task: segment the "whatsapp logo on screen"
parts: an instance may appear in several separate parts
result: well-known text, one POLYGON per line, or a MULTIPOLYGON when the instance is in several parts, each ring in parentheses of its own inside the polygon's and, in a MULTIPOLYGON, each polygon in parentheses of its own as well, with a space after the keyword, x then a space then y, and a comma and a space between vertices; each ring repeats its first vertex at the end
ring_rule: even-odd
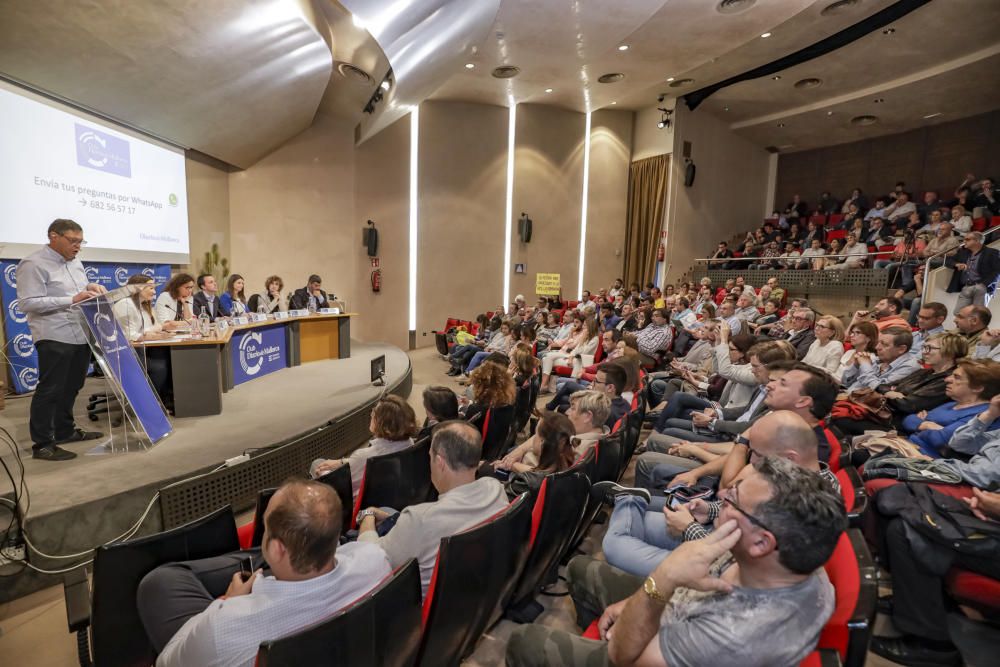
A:
POLYGON ((170 193, 168 197, 168 204, 172 207, 176 207, 178 204, 178 198, 176 194, 170 193))

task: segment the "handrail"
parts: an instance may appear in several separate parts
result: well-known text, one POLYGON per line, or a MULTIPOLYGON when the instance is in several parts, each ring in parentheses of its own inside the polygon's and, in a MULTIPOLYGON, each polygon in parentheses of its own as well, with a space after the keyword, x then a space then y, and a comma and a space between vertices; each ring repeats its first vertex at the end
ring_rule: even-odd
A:
MULTIPOLYGON (((959 245, 951 249, 939 251, 933 255, 926 258, 924 272, 924 281, 929 280, 931 268, 931 262, 935 257, 955 252, 960 248, 964 247, 964 243, 960 243, 959 245)), ((983 231, 982 234, 985 242, 985 237, 995 231, 1000 230, 1000 225, 998 225, 983 231)), ((946 266, 943 262, 941 266, 946 266)))
MULTIPOLYGON (((819 256, 810 256, 803 258, 801 256, 788 258, 776 257, 764 258, 766 257, 743 257, 721 258, 700 258, 693 260, 697 262, 716 262, 721 263, 735 261, 749 261, 751 262, 760 260, 773 261, 796 261, 831 258, 861 257, 855 254, 828 254, 819 256)), ((888 254, 895 252, 894 248, 893 250, 877 251, 872 252, 866 251, 866 256, 872 256, 888 254)))

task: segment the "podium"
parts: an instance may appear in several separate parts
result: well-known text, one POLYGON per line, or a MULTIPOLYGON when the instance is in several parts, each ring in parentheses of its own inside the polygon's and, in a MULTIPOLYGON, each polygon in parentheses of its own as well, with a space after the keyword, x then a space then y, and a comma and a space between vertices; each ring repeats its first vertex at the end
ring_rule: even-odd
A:
POLYGON ((88 343, 97 362, 105 375, 110 391, 122 406, 123 418, 123 438, 117 441, 113 432, 110 443, 104 446, 108 453, 133 450, 129 445, 128 426, 148 440, 148 444, 140 438, 133 442, 141 449, 147 449, 165 439, 173 430, 165 409, 151 383, 142 364, 126 334, 118 322, 113 311, 113 303, 120 299, 128 297, 143 286, 128 286, 79 302, 71 307, 78 315, 88 336, 88 343))

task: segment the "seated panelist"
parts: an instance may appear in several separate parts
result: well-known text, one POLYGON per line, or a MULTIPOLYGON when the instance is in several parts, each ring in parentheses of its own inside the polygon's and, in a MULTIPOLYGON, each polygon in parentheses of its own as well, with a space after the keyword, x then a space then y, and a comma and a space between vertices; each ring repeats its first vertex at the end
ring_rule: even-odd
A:
POLYGON ((215 277, 211 274, 200 274, 197 279, 197 283, 199 291, 193 295, 193 311, 196 316, 200 316, 203 311, 209 316, 210 321, 214 321, 219 316, 228 316, 230 312, 222 306, 220 298, 218 294, 218 285, 215 277))
MULTIPOLYGON (((131 342, 140 342, 161 340, 170 336, 169 331, 177 328, 182 324, 176 321, 159 322, 151 305, 155 292, 155 279, 143 274, 136 274, 128 278, 126 285, 142 285, 142 290, 116 302, 113 307, 114 314, 131 342)), ((172 397, 170 393, 170 365, 169 350, 162 347, 149 347, 137 351, 139 357, 153 386, 167 407, 172 409, 172 397)))
POLYGON ((155 318, 159 323, 176 322, 190 322, 195 318, 192 295, 195 288, 195 279, 190 274, 181 273, 172 277, 167 283, 163 291, 156 300, 154 307, 155 318))
POLYGON ((300 288, 294 291, 289 300, 289 308, 293 310, 299 310, 308 309, 310 301, 315 304, 316 309, 328 307, 329 301, 327 293, 321 289, 322 280, 319 275, 313 274, 308 279, 306 287, 300 288))
POLYGON ((241 275, 237 274, 231 274, 227 281, 225 293, 222 294, 220 298, 221 305, 224 310, 234 317, 246 314, 249 310, 244 291, 245 281, 241 275))
POLYGON ((250 297, 248 304, 250 311, 256 313, 262 312, 268 314, 281 311, 286 311, 288 308, 287 298, 282 293, 283 285, 283 281, 278 275, 272 275, 265 280, 265 290, 261 293, 255 294, 250 297))

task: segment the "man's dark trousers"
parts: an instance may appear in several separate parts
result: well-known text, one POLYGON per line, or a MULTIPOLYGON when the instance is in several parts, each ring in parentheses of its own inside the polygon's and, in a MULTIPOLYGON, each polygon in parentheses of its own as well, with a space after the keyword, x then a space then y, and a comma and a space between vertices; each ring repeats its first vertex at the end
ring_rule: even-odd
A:
POLYGON ((75 427, 73 409, 76 398, 85 381, 90 358, 90 350, 88 344, 72 344, 48 340, 36 341, 39 372, 39 380, 31 402, 29 427, 34 450, 73 436, 75 427))

